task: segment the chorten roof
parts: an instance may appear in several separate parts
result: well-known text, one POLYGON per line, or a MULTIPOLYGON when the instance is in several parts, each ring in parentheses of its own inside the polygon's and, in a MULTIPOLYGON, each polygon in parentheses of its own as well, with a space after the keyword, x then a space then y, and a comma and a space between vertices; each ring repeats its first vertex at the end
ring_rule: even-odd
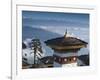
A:
POLYGON ((64 36, 62 37, 55 38, 45 41, 46 45, 52 47, 50 48, 59 49, 67 49, 78 48, 76 49, 81 48, 87 45, 88 43, 82 40, 75 37, 70 36, 66 33, 68 32, 66 31, 64 36), (68 35, 68 36, 67 37, 67 35, 68 35))

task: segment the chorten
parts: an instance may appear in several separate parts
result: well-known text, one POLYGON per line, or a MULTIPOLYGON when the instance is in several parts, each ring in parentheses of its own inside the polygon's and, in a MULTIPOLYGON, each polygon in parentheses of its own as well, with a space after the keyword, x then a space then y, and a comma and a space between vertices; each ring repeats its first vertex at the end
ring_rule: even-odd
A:
POLYGON ((77 66, 77 55, 78 57, 77 53, 81 48, 86 47, 88 43, 78 38, 72 36, 67 33, 67 29, 64 35, 64 36, 56 38, 55 38, 45 41, 45 44, 51 48, 52 48, 52 49, 54 52, 53 57, 54 55, 54 61, 53 66, 56 67, 68 67, 69 65, 69 67, 73 66, 77 66))

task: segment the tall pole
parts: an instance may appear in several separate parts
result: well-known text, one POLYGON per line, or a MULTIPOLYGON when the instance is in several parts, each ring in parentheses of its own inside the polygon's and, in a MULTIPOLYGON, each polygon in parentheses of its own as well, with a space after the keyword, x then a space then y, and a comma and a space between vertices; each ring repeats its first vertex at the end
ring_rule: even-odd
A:
POLYGON ((36 64, 35 60, 36 58, 36 48, 34 46, 34 64, 36 64))

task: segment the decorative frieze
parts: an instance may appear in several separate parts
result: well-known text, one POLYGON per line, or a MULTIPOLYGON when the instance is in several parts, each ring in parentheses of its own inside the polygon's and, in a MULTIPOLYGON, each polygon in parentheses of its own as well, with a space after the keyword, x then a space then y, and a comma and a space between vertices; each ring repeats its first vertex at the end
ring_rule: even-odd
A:
POLYGON ((54 61, 60 64, 68 64, 77 62, 77 56, 64 57, 59 57, 61 56, 54 55, 54 61))

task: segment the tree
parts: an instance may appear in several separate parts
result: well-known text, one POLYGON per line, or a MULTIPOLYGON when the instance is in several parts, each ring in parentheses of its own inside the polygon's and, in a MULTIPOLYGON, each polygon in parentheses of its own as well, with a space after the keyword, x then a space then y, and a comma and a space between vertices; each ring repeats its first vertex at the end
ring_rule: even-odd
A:
POLYGON ((33 50, 34 56, 34 64, 36 64, 36 56, 39 60, 39 56, 38 58, 37 54, 41 56, 41 52, 42 54, 43 53, 41 43, 39 39, 32 39, 31 48, 33 50), (36 52, 39 51, 40 53, 36 52))

